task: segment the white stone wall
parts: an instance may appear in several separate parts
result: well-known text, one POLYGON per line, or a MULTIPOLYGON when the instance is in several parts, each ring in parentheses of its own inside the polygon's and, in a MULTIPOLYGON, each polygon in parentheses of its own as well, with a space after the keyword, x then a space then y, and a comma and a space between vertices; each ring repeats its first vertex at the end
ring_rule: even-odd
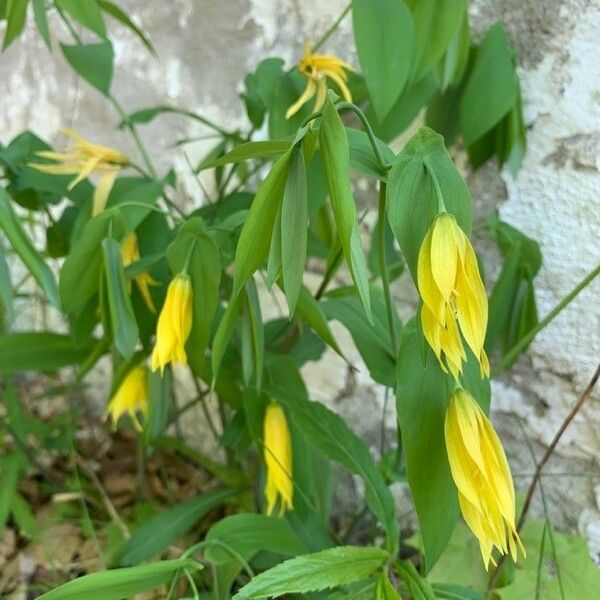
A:
MULTIPOLYGON (((476 173, 467 173, 480 220, 496 207, 503 218, 540 242, 545 262, 536 281, 539 310, 542 317, 600 261, 600 42, 600 0, 475 0, 470 9, 473 28, 479 33, 498 18, 504 22, 518 51, 529 148, 517 179, 489 164, 476 173)), ((244 74, 267 55, 280 55, 291 63, 299 55, 305 38, 317 39, 344 8, 347 0, 229 0, 174 0, 170 2, 127 0, 123 4, 149 33, 160 55, 155 59, 127 32, 115 25, 116 72, 113 89, 127 111, 164 102, 199 111, 230 129, 245 125, 244 110, 237 97, 244 74)), ((529 436, 539 457, 594 370, 600 356, 600 282, 596 280, 534 341, 525 358, 493 384, 495 418, 513 463, 517 484, 524 488, 533 469, 523 435, 529 436)), ((119 118, 105 100, 85 83, 77 80, 56 50, 50 60, 37 33, 29 26, 23 39, 0 56, 0 141, 5 142, 27 127, 60 145, 59 128, 70 125, 99 142, 114 145, 136 157, 135 150, 125 133, 114 130, 119 118)), ((596 391, 563 440, 548 467, 544 483, 555 524, 587 533, 593 553, 600 553, 600 424, 599 395, 596 391)), ((315 397, 338 409, 377 448, 385 393, 369 380, 356 354, 357 373, 330 353, 322 363, 307 365, 304 371, 315 397)), ((190 176, 186 158, 168 146, 176 139, 207 134, 206 128, 171 115, 141 130, 161 172, 174 163, 181 180, 179 201, 189 206, 202 201, 200 189, 190 176)), ((327 49, 355 61, 349 17, 327 45, 327 49)), ((401 313, 406 315, 415 299, 405 280, 394 287, 401 313)), ((192 164, 211 145, 209 140, 186 147, 192 164)), ((490 271, 498 270, 497 258, 483 239, 477 241, 492 261, 490 271)), ((388 434, 394 429, 393 403, 390 399, 385 423, 388 434)), ((51 26, 67 39, 58 21, 51 26)), ((464 165, 464 157, 457 153, 457 163, 464 165)))

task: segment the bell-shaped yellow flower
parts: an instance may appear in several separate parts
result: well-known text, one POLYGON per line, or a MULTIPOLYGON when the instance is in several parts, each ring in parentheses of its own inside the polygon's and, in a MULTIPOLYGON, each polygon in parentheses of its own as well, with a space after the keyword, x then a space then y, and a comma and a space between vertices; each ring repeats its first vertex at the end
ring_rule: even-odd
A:
POLYGON ((267 408, 264 421, 264 458, 267 472, 265 490, 265 497, 267 501, 267 514, 272 516, 279 498, 279 516, 287 510, 293 509, 292 449, 291 435, 284 411, 281 406, 272 402, 267 408))
POLYGON ((474 399, 464 389, 458 389, 450 398, 445 420, 445 437, 448 458, 453 479, 458 489, 459 504, 466 523, 478 539, 484 563, 487 571, 490 562, 496 564, 492 555, 493 548, 497 548, 503 554, 510 554, 516 562, 518 547, 525 556, 525 551, 515 527, 515 496, 513 482, 508 463, 500 441, 490 421, 474 399))
POLYGON ((187 356, 185 350, 185 344, 189 336, 192 325, 192 310, 193 294, 190 277, 180 272, 170 283, 167 292, 166 299, 158 319, 155 345, 151 357, 151 367, 154 372, 160 368, 162 374, 166 365, 170 362, 174 364, 187 364, 187 356))
POLYGON ((475 253, 468 238, 449 213, 443 212, 435 220, 423 240, 418 257, 417 282, 423 305, 421 309, 421 321, 424 334, 445 372, 449 370, 457 380, 462 370, 462 364, 466 357, 461 335, 480 362, 481 374, 489 377, 489 363, 483 347, 485 338, 488 316, 488 303, 484 285, 480 276, 475 253))
POLYGON ((347 85, 347 75, 346 70, 353 70, 351 66, 335 56, 314 54, 310 43, 306 43, 303 56, 298 65, 298 69, 308 80, 306 88, 296 102, 289 107, 286 113, 286 118, 290 118, 299 111, 302 106, 316 96, 314 111, 319 111, 325 103, 327 90, 327 77, 335 82, 346 101, 350 102, 352 98, 347 85))
MULTIPOLYGON (((125 238, 121 244, 121 254, 124 267, 140 260, 140 256, 137 235, 133 231, 125 238)), ((159 285, 148 273, 142 272, 135 276, 134 280, 141 294, 144 301, 150 312, 155 313, 156 311, 153 300, 150 294, 149 287, 159 285)))
POLYGON ((108 147, 94 144, 86 140, 72 130, 66 129, 62 132, 74 141, 73 147, 65 152, 45 151, 40 151, 35 154, 40 157, 54 160, 57 164, 45 164, 35 163, 30 165, 39 171, 51 174, 73 174, 77 175, 69 184, 70 190, 93 173, 101 175, 94 191, 92 215, 96 215, 104 210, 108 197, 117 176, 122 167, 129 164, 129 159, 118 151, 108 147))
POLYGON ((136 366, 130 370, 111 399, 107 407, 104 418, 107 419, 110 414, 113 425, 115 429, 119 420, 125 413, 129 415, 134 425, 138 431, 142 431, 142 426, 139 420, 138 413, 146 415, 148 411, 148 384, 147 369, 143 366, 136 366))

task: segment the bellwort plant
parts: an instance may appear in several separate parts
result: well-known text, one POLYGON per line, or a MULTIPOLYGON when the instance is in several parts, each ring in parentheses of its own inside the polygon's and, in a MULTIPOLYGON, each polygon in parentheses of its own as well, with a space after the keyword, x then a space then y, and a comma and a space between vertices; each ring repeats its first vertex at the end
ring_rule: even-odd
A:
POLYGON ((109 146, 112 133, 98 126, 92 143, 70 129, 64 132, 72 143, 65 151, 27 130, 0 148, 0 364, 8 455, 0 457, 0 484, 6 524, 23 531, 18 544, 30 538, 33 515, 18 479, 33 473, 46 498, 63 490, 82 499, 55 515, 86 524, 85 537, 93 537, 104 569, 67 582, 81 566, 32 591, 43 600, 128 597, 154 589, 158 597, 229 600, 287 597, 378 599, 516 597, 514 590, 533 598, 550 548, 545 535, 559 535, 545 524, 541 540, 517 526, 515 490, 507 456, 489 418, 492 377, 509 367, 532 340, 599 272, 594 270, 545 318, 538 322, 534 282, 543 260, 537 243, 493 214, 477 216, 482 226, 473 237, 473 204, 467 184, 451 157, 462 151, 473 170, 492 158, 516 175, 527 146, 516 57, 501 22, 472 38, 466 0, 353 0, 321 36, 291 50, 294 61, 268 56, 244 77, 241 99, 248 123, 234 130, 184 106, 122 107, 112 79, 114 56, 110 19, 115 19, 152 54, 152 42, 121 6, 104 0, 32 2, 0 2, 0 18, 6 21, 4 47, 17 44, 27 18, 80 78, 83 94, 99 94, 114 113, 114 126, 130 136, 134 149, 128 157, 109 146), (24 371, 41 378, 51 372, 68 398, 69 443, 61 445, 39 425, 13 426, 28 405, 14 392, 24 371), (115 500, 82 457, 90 419, 95 436, 104 435, 93 463, 124 455, 137 483, 129 505, 115 500), (359 411, 347 410, 345 394, 331 391, 339 377, 329 366, 317 373, 315 363, 323 359, 346 365, 351 394, 356 379, 384 400, 381 415, 359 397, 359 411), (140 129, 166 114, 190 126, 189 135, 164 148, 147 148, 140 129), (498 244, 503 261, 496 281, 476 248, 485 234, 498 244), (84 400, 92 377, 103 382, 106 427, 84 400), (58 481, 35 456, 46 443, 71 472, 58 481), (14 319, 19 310, 36 306, 45 313, 40 326, 14 319), (197 178, 203 201, 189 198, 182 177, 197 178), (199 133, 207 150, 198 162, 188 147, 199 133), (378 444, 358 436, 357 429, 383 432, 378 444), (340 42, 338 27, 353 31, 354 48, 340 42), (409 128, 413 135, 400 147, 398 137, 409 128), (133 452, 108 452, 112 445, 131 448, 133 452))

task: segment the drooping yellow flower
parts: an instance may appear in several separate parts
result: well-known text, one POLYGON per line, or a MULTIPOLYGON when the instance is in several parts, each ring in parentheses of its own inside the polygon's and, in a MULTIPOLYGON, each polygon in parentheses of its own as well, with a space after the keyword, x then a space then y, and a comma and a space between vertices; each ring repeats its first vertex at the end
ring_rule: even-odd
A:
POLYGON ((292 446, 290 430, 282 407, 274 402, 267 407, 264 422, 264 457, 267 473, 264 493, 267 501, 267 514, 272 516, 279 498, 279 516, 287 510, 293 509, 292 451, 292 446))
POLYGON ((139 413, 146 415, 148 411, 148 384, 147 369, 143 366, 136 366, 130 370, 111 399, 107 407, 104 418, 107 419, 110 414, 113 425, 115 429, 119 420, 125 413, 129 415, 134 425, 138 431, 142 431, 142 426, 139 420, 139 413))
POLYGON ((185 350, 185 345, 190 333, 192 325, 192 310, 193 294, 190 277, 180 272, 169 284, 165 301, 158 320, 155 345, 151 357, 151 367, 153 371, 160 369, 164 373, 164 368, 170 361, 174 364, 187 364, 187 356, 185 350))
POLYGON ((351 66, 335 56, 313 54, 311 43, 306 43, 303 56, 298 65, 298 69, 308 80, 306 88, 296 102, 289 107, 286 113, 286 118, 289 118, 298 112, 303 105, 308 102, 317 94, 313 111, 319 111, 325 103, 327 90, 327 77, 335 82, 346 101, 350 102, 352 98, 347 85, 347 75, 346 70, 354 70, 351 66))
POLYGON ((56 161, 56 164, 46 164, 34 163, 30 165, 40 171, 51 174, 75 174, 76 176, 70 183, 68 189, 70 190, 94 172, 100 176, 94 192, 92 214, 96 215, 103 211, 115 180, 121 168, 129 164, 129 159, 119 151, 103 146, 94 144, 83 138, 73 130, 66 129, 62 132, 74 142, 73 146, 65 152, 45 151, 40 151, 35 154, 40 157, 56 161))
MULTIPOLYGON (((121 244, 121 254, 124 267, 140 260, 140 256, 137 235, 133 231, 125 238, 121 244)), ((134 279, 136 284, 148 309, 154 314, 156 311, 152 298, 149 291, 149 286, 154 286, 159 285, 146 271, 135 275, 134 279)))
POLYGON ((515 498, 513 482, 508 463, 500 441, 490 421, 474 399, 464 389, 458 389, 450 398, 445 420, 445 437, 448 458, 453 479, 458 489, 459 504, 466 523, 478 539, 483 560, 487 571, 490 562, 496 564, 492 555, 493 547, 517 560, 517 548, 525 555, 525 551, 515 527, 515 498))
POLYGON ((488 316, 488 303, 484 285, 480 276, 475 253, 468 238, 449 213, 443 212, 437 217, 424 238, 419 253, 417 274, 418 288, 423 301, 421 320, 424 334, 445 372, 449 370, 457 380, 462 370, 462 364, 466 357, 461 335, 480 362, 481 374, 489 377, 489 363, 483 347, 485 338, 488 316))

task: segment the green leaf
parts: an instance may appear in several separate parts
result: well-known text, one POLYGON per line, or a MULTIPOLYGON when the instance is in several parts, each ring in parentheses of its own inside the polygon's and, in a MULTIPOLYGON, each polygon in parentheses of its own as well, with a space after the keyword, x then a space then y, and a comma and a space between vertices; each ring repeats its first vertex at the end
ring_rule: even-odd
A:
POLYGON ((127 540, 119 550, 115 563, 121 566, 133 565, 149 559, 160 554, 190 530, 194 524, 213 509, 222 504, 236 492, 226 489, 208 492, 186 501, 162 512, 149 519, 133 532, 131 537, 127 540))
MULTIPOLYGON (((435 594, 435 598, 442 600, 485 600, 485 596, 469 588, 463 587, 459 585, 449 584, 432 584, 432 588, 435 594)), ((459 570, 464 566, 464 562, 459 565, 459 570)))
POLYGON ((111 229, 113 237, 121 238, 126 230, 122 215, 118 209, 112 208, 104 211, 87 222, 78 241, 73 246, 61 269, 59 284, 60 296, 63 309, 66 313, 72 313, 83 310, 88 302, 97 291, 99 287, 103 264, 103 259, 101 249, 101 243, 111 229))
POLYGON ((133 32, 148 50, 156 56, 156 52, 149 38, 143 30, 135 24, 127 14, 117 5, 107 0, 97 0, 98 5, 103 11, 111 16, 133 32))
POLYGON ((267 140, 263 141, 249 142, 238 145, 226 154, 216 159, 201 164, 199 170, 203 170, 240 162, 251 159, 266 159, 279 156, 287 152, 292 144, 291 140, 267 140))
POLYGON ((36 518, 29 503, 25 499, 22 495, 17 492, 14 496, 12 501, 11 508, 12 516, 20 535, 21 535, 30 539, 37 539, 39 536, 39 529, 36 518))
POLYGON ((307 185, 304 158, 299 147, 292 154, 281 207, 281 250, 282 272, 284 290, 288 304, 290 316, 294 314, 302 286, 307 247, 308 212, 307 193, 307 185))
POLYGON ((82 2, 81 0, 55 0, 56 5, 71 15, 76 20, 89 30, 95 33, 102 38, 106 38, 106 30, 100 9, 96 0, 86 0, 82 2))
POLYGON ((222 316, 214 336, 211 358, 212 376, 212 387, 215 385, 226 350, 234 330, 242 303, 243 296, 239 294, 236 298, 231 297, 227 307, 222 316))
POLYGON ((242 322, 242 359, 243 375, 245 384, 249 385, 253 374, 255 375, 256 387, 259 392, 260 390, 262 381, 264 358, 264 330, 259 298, 254 280, 250 279, 246 285, 243 305, 242 322))
POLYGON ((390 110, 401 93, 410 73, 415 35, 411 14, 404 2, 393 0, 353 0, 352 5, 353 25, 357 51, 372 104, 379 120, 383 120, 390 110))
POLYGON ((407 475, 420 526, 420 532, 423 542, 426 570, 431 569, 446 546, 458 519, 459 512, 456 489, 449 468, 444 439, 444 423, 447 401, 451 392, 447 379, 431 350, 427 346, 425 365, 421 360, 415 320, 405 325, 401 338, 397 366, 397 413, 402 435, 407 475))
POLYGON ((307 551, 286 520, 259 514, 239 514, 226 517, 212 526, 206 537, 206 542, 216 542, 220 544, 208 545, 205 551, 205 557, 215 564, 225 564, 236 560, 235 555, 227 551, 229 547, 246 560, 250 560, 258 551, 267 551, 286 556, 295 556, 307 551))
POLYGON ((182 570, 196 570, 203 567, 191 559, 182 558, 178 559, 158 562, 132 567, 96 572, 68 582, 40 596, 38 600, 102 600, 121 600, 152 589, 169 582, 172 578, 182 570))
POLYGON ((14 315, 13 298, 14 298, 10 273, 3 246, 0 243, 0 299, 2 302, 2 307, 4 310, 4 317, 9 323, 13 321, 14 315))
POLYGON ((418 81, 438 62, 448 47, 454 35, 460 28, 466 11, 466 0, 409 0, 408 2, 411 7, 415 31, 415 45, 411 75, 413 81, 418 81))
POLYGON ((51 41, 46 10, 45 0, 32 0, 34 16, 37 28, 44 40, 48 49, 51 49, 51 41))
MULTIPOLYGON (((347 127, 346 134, 348 142, 351 168, 366 175, 382 180, 387 180, 387 172, 382 171, 375 155, 368 136, 364 131, 347 127)), ((395 157, 394 152, 382 141, 376 138, 376 143, 385 162, 391 164, 395 157)))
POLYGON ((48 332, 18 332, 0 336, 0 375, 10 375, 28 371, 35 371, 50 372, 65 366, 82 363, 87 357, 87 353, 91 348, 91 343, 86 344, 83 348, 75 345, 69 336, 56 334, 48 332))
POLYGON ((13 210, 9 196, 4 189, 0 187, 0 227, 4 232, 14 250, 19 256, 29 271, 41 287, 50 303, 59 309, 60 305, 58 290, 54 274, 42 258, 25 232, 17 216, 13 210))
POLYGON ((144 440, 147 445, 152 445, 165 434, 169 421, 169 409, 171 405, 172 385, 172 375, 170 370, 166 370, 162 376, 159 371, 149 373, 148 386, 148 411, 147 424, 144 430, 144 440))
POLYGON ((219 250, 215 243, 209 234, 201 217, 192 217, 181 226, 175 240, 167 249, 167 257, 171 270, 174 275, 182 271, 189 257, 188 272, 192 282, 193 298, 193 310, 192 327, 186 348, 189 361, 194 369, 198 370, 204 359, 204 352, 209 341, 213 322, 218 305, 221 274, 221 260, 219 250))
POLYGON ((468 63, 471 39, 468 18, 468 12, 464 10, 461 24, 455 32, 451 39, 444 55, 437 65, 436 73, 439 81, 440 89, 443 93, 451 84, 456 84, 461 80, 468 63))
POLYGON ((362 248, 356 213, 356 209, 352 195, 349 177, 349 152, 345 129, 338 113, 329 97, 324 107, 320 131, 320 143, 335 222, 345 258, 368 318, 372 319, 369 293, 368 276, 366 261, 362 248))
POLYGON ((95 44, 61 45, 64 56, 74 70, 78 73, 93 86, 106 96, 109 96, 113 72, 113 65, 114 55, 112 45, 109 41, 95 44))
POLYGON ((258 189, 241 232, 235 256, 235 263, 233 297, 237 296, 245 284, 252 275, 267 259, 273 229, 277 212, 283 196, 291 155, 291 148, 277 161, 258 189))
POLYGON ((272 389, 278 401, 285 406, 297 428, 301 431, 308 441, 330 459, 340 463, 351 472, 360 476, 365 482, 367 503, 387 532, 387 544, 390 549, 396 549, 399 535, 393 498, 381 474, 373 462, 366 444, 351 431, 342 418, 318 402, 311 402, 298 395, 294 396, 287 388, 281 385, 280 389, 272 389))
POLYGON ((379 576, 375 585, 375 600, 402 600, 400 595, 396 591, 392 585, 386 572, 382 572, 379 576))
POLYGON ((24 28, 26 21, 26 17, 28 2, 30 0, 8 0, 6 7, 6 15, 7 25, 2 49, 4 50, 16 39, 20 36, 24 28))
POLYGON ((10 514, 12 506, 17 495, 17 487, 21 476, 26 468, 26 464, 22 455, 16 452, 0 457, 0 531, 4 531, 5 526, 10 514))
POLYGON ((301 287, 296 309, 297 313, 318 335, 323 341, 341 355, 342 353, 333 335, 322 307, 320 303, 315 299, 305 287, 301 287))
POLYGON ((421 127, 406 145, 398 157, 390 172, 387 191, 388 217, 394 235, 399 244, 414 281, 417 282, 417 261, 421 244, 433 220, 439 211, 440 194, 448 212, 454 215, 458 224, 468 237, 471 233, 472 223, 470 193, 447 151, 442 137, 427 127, 421 127))
POLYGON ((428 581, 427 581, 420 576, 412 562, 406 560, 404 561, 396 561, 393 566, 395 571, 407 585, 410 595, 413 600, 436 600, 436 597, 428 581))
POLYGON ((241 96, 245 104, 248 117, 257 130, 262 126, 266 112, 270 110, 283 75, 283 71, 284 61, 279 58, 268 58, 261 61, 257 67, 255 73, 251 73, 247 74, 244 81, 246 90, 241 96))
POLYGON ((477 50, 473 67, 468 78, 459 108, 459 117, 460 129, 466 144, 469 145, 480 138, 502 119, 514 106, 517 95, 517 79, 513 54, 505 30, 499 22, 490 29, 477 50))
POLYGON ((102 241, 103 258, 107 284, 106 289, 108 298, 114 344, 122 356, 128 360, 133 356, 139 335, 139 332, 125 278, 123 269, 120 246, 116 240, 107 238, 102 241))
POLYGON ((304 593, 328 589, 367 578, 385 563, 388 557, 388 553, 378 548, 345 546, 334 548, 288 560, 266 571, 254 578, 235 595, 233 600, 242 600, 275 597, 285 594, 304 593))

